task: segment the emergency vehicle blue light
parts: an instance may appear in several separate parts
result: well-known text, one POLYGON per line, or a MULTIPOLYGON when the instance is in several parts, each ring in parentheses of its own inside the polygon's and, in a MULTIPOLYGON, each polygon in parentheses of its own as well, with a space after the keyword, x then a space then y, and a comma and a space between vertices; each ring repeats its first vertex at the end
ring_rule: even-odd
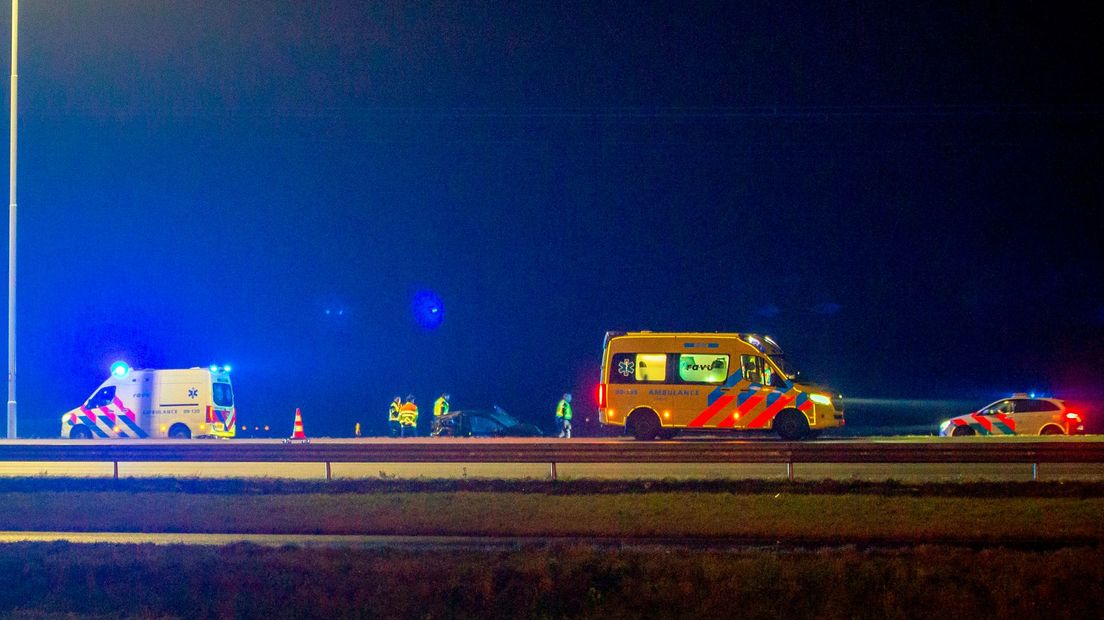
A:
POLYGON ((218 372, 219 368, 217 365, 211 365, 209 369, 210 369, 211 372, 218 372))
POLYGON ((431 291, 424 290, 416 293, 412 302, 411 308, 414 318, 419 325, 425 329, 430 330, 436 329, 443 323, 444 317, 444 305, 440 297, 431 291))
POLYGON ((116 361, 111 365, 110 370, 112 376, 119 377, 123 377, 127 375, 130 369, 126 362, 122 361, 116 361))
POLYGON ((223 366, 223 371, 225 372, 229 372, 231 371, 231 367, 230 365, 227 365, 223 366))

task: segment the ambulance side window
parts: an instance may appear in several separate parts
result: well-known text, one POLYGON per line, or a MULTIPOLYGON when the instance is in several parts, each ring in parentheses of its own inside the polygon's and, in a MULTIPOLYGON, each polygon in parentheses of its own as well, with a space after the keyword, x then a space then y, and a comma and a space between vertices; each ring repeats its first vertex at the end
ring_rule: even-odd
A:
POLYGON ((90 398, 86 405, 86 408, 95 408, 105 406, 113 402, 116 391, 116 386, 107 386, 100 390, 90 398))
POLYGON ((650 354, 645 354, 641 353, 636 355, 636 360, 635 377, 638 382, 662 382, 666 381, 667 369, 667 355, 662 353, 650 354))
POLYGON ((668 354, 662 353, 621 353, 612 356, 609 377, 610 383, 635 383, 639 382, 656 383, 667 382, 668 354))
POLYGON ((609 379, 609 383, 631 383, 635 381, 635 376, 636 366, 634 353, 620 353, 612 356, 610 364, 609 379))
POLYGON ((723 383, 728 375, 729 356, 721 354, 680 354, 678 358, 679 379, 681 383, 694 383, 717 384, 723 383))
POLYGON ((772 387, 779 388, 783 388, 787 387, 785 381, 780 373, 774 371, 769 365, 764 362, 764 374, 767 378, 767 383, 772 387))
POLYGON ((743 378, 754 383, 762 383, 762 376, 760 371, 761 361, 757 356, 749 355, 742 355, 741 360, 743 372, 743 378))

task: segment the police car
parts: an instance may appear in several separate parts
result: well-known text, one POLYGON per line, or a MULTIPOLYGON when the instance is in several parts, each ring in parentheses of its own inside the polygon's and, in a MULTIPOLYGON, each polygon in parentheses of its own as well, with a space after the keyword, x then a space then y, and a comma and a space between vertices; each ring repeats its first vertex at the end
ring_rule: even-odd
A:
POLYGON ((1071 435, 1084 433, 1084 425, 1080 414, 1070 408, 1066 402, 1058 399, 1037 397, 1023 393, 1018 393, 990 404, 976 412, 946 420, 939 427, 939 436, 1006 435, 1071 435))

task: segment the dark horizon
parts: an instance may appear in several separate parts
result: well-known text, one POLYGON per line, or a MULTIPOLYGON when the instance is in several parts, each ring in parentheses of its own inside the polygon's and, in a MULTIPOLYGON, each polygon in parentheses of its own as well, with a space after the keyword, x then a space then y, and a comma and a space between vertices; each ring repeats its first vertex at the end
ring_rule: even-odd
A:
MULTIPOLYGON (((440 391, 451 392, 455 408, 497 405, 547 427, 561 392, 576 392, 578 413, 591 415, 603 334, 609 330, 766 332, 775 336, 797 368, 848 397, 956 401, 971 409, 1015 391, 1040 391, 1090 404, 1104 397, 1104 275, 1101 264, 1104 149, 1101 53, 1091 4, 979 6, 737 3, 430 5, 92 1, 24 4, 20 18, 19 283, 19 435, 55 436, 61 414, 88 397, 116 358, 144 368, 232 365, 241 424, 270 423, 280 435, 301 406, 311 435, 351 435, 354 421, 382 433, 389 398, 414 392, 425 414, 440 391), (439 298, 444 319, 433 329, 420 324, 413 303, 425 291, 439 298)), ((949 411, 850 407, 849 424, 880 426, 932 422, 949 411)))

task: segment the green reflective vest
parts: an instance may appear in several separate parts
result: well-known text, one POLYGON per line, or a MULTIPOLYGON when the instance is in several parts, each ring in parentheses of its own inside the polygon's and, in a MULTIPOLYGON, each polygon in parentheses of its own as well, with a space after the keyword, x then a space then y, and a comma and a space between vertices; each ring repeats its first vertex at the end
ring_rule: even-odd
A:
POLYGON ((388 417, 389 422, 394 422, 399 420, 400 405, 392 401, 389 408, 388 417))
POLYGON ((434 416, 439 417, 448 413, 449 411, 449 401, 443 398, 444 397, 440 397, 435 401, 434 408, 434 416))
POLYGON ((565 399, 561 399, 557 405, 556 414, 556 418, 562 418, 566 420, 571 420, 573 414, 571 406, 565 399))

